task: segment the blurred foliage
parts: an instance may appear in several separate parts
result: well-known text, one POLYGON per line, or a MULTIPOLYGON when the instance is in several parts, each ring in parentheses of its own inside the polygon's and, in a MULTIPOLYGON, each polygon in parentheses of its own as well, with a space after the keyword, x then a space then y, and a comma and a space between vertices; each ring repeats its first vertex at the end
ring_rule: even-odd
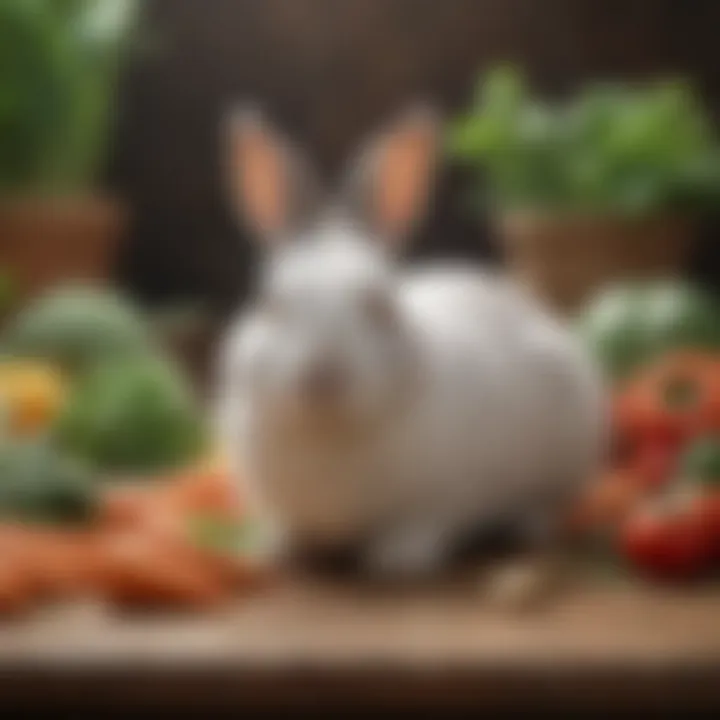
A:
POLYGON ((691 85, 684 80, 666 79, 642 85, 596 83, 585 86, 567 100, 552 102, 533 97, 521 72, 511 66, 499 66, 480 80, 472 108, 449 127, 448 152, 482 171, 488 192, 484 196, 504 208, 515 207, 590 213, 641 215, 669 210, 699 212, 716 207, 720 198, 720 147, 711 122, 691 85))
POLYGON ((189 533, 194 545, 203 549, 229 555, 243 553, 253 548, 256 540, 256 527, 246 517, 241 521, 234 519, 224 518, 211 514, 200 514, 192 517, 190 521, 189 533))
POLYGON ((0 191, 28 192, 83 189, 94 182, 106 147, 119 71, 135 29, 139 2, 135 0, 0 0, 0 191))
POLYGON ((96 510, 98 497, 93 476, 86 466, 63 455, 46 439, 5 439, 0 445, 0 518, 44 523, 69 522, 82 522, 90 518, 96 510))
POLYGON ((9 320, 0 337, 0 351, 4 356, 49 360, 71 374, 81 373, 104 359, 142 355, 152 352, 151 332, 141 311, 131 299, 116 289, 76 282, 62 285, 36 298, 9 320))
POLYGON ((12 304, 15 293, 15 282, 12 273, 6 268, 0 266, 0 316, 7 311, 12 304))
POLYGON ((196 460, 206 451, 209 440, 202 411, 192 390, 180 368, 167 357, 118 358, 100 363, 81 378, 69 401, 59 416, 55 433, 61 447, 72 456, 83 460, 102 472, 143 475, 180 467, 196 460))
POLYGON ((577 329, 580 336, 611 380, 620 383, 640 368, 673 351, 689 350, 714 354, 720 352, 720 304, 715 294, 683 279, 654 279, 617 282, 604 288, 593 298, 578 318, 577 329))

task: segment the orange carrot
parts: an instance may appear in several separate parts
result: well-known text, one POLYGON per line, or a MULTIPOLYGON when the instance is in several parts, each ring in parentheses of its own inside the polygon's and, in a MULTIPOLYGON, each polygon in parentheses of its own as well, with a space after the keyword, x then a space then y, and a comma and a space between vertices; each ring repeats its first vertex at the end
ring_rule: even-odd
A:
POLYGON ((26 529, 22 525, 3 524, 0 528, 0 615, 14 615, 27 609, 32 603, 36 596, 36 585, 32 566, 29 561, 26 529))
POLYGON ((179 510, 187 512, 213 512, 231 516, 239 516, 242 510, 239 494, 230 477, 225 472, 210 470, 196 471, 180 477, 166 486, 163 495, 166 501, 179 510))
POLYGON ((112 487, 103 493, 101 500, 99 514, 99 523, 111 527, 125 527, 134 525, 140 520, 144 518, 151 496, 145 487, 112 487))
POLYGON ((33 594, 29 579, 23 570, 20 564, 11 560, 3 560, 0 564, 0 616, 4 617, 16 615, 28 609, 32 602, 33 594))
POLYGON ((228 517, 239 517, 242 509, 237 492, 232 482, 224 473, 209 470, 204 472, 195 471, 169 477, 163 480, 157 480, 151 485, 142 485, 116 486, 105 492, 101 509, 101 521, 103 525, 113 527, 135 527, 143 525, 157 513, 172 513, 178 516, 201 512, 212 512, 228 517))
POLYGON ((36 548, 37 571, 46 593, 53 597, 72 597, 84 595, 91 591, 94 584, 97 561, 97 534, 91 531, 57 530, 46 530, 38 533, 36 548))
POLYGON ((215 607, 228 598, 228 592, 218 576, 192 554, 180 552, 179 547, 169 543, 164 543, 149 533, 124 532, 110 534, 103 540, 98 577, 102 591, 108 599, 122 605, 173 606, 200 609, 215 607))
POLYGON ((0 535, 0 552, 16 559, 34 592, 39 597, 61 597, 77 595, 87 590, 91 583, 93 540, 93 533, 70 530, 19 526, 13 529, 5 528, 0 535))

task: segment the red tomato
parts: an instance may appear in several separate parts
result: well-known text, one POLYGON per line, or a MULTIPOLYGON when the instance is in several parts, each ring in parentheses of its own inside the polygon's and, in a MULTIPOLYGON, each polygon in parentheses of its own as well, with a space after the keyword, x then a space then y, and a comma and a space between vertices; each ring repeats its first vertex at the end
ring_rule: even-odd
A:
POLYGON ((673 476, 677 465, 678 455, 678 444, 666 441, 654 441, 640 447, 632 463, 633 474, 642 485, 649 488, 657 488, 666 484, 673 476))
POLYGON ((720 361, 716 355, 689 351, 680 351, 663 356, 650 365, 641 369, 620 391, 614 402, 614 420, 617 430, 624 439, 634 445, 656 440, 673 443, 681 442, 699 433, 711 432, 720 429, 720 361))
POLYGON ((572 509, 568 522, 569 529, 580 533, 608 527, 615 528, 631 513, 646 493, 645 489, 632 472, 620 469, 606 472, 590 485, 572 509))
POLYGON ((711 551, 712 559, 716 562, 720 562, 720 491, 716 491, 708 494, 698 497, 693 505, 692 511, 697 519, 698 523, 702 525, 711 545, 711 551))
POLYGON ((712 552, 712 543, 705 523, 700 520, 697 513, 685 508, 662 511, 645 510, 631 517, 624 528, 620 539, 623 553, 630 562, 645 574, 661 579, 681 579, 695 577, 708 568, 712 552))

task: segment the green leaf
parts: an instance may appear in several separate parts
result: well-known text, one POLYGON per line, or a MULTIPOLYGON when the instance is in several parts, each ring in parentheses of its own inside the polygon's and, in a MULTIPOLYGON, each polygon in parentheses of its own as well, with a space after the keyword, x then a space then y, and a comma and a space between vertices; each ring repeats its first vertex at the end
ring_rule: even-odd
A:
POLYGON ((93 182, 106 146, 112 114, 112 102, 122 61, 129 50, 129 41, 135 31, 139 6, 136 0, 1 0, 0 5, 0 190, 17 192, 78 189, 93 182))
POLYGON ((503 205, 622 216, 641 216, 677 209, 691 213, 715 210, 720 199, 720 148, 709 117, 691 84, 681 78, 670 78, 642 85, 615 83, 593 83, 579 89, 575 95, 565 100, 549 101, 529 94, 523 76, 512 66, 501 66, 479 79, 472 106, 448 126, 448 153, 476 168, 486 179, 487 193, 503 205))

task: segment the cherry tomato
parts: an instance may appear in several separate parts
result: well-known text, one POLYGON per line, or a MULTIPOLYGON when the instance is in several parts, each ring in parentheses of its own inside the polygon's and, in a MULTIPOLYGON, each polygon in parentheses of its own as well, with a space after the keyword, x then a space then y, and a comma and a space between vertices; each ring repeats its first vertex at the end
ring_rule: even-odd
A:
POLYGON ((712 551, 712 540, 708 532, 707 524, 700 521, 697 513, 688 508, 673 509, 665 510, 643 510, 629 519, 622 531, 620 541, 624 556, 638 569, 644 574, 661 579, 689 579, 697 576, 709 567, 712 551))

